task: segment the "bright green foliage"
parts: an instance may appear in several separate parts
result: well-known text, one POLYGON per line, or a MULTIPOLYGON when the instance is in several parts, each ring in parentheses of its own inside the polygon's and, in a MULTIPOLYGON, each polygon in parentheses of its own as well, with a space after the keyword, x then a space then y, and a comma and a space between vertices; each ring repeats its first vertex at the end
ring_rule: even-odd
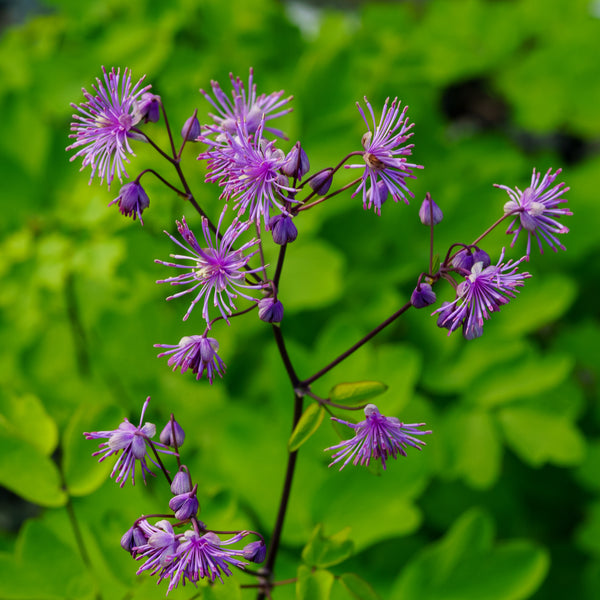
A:
POLYGON ((302 415, 291 436, 288 442, 288 451, 293 452, 299 449, 315 432, 319 427, 325 415, 325 409, 319 404, 315 402, 309 405, 302 415))
MULTIPOLYGON (((445 212, 436 232, 435 252, 443 257, 451 242, 470 242, 501 213, 507 195, 492 184, 527 187, 533 165, 541 171, 562 166, 573 216, 565 220, 567 252, 534 251, 525 268, 532 274, 519 296, 486 323, 484 337, 468 342, 437 328, 428 310, 411 311, 315 384, 314 393, 341 403, 369 401, 358 388, 375 386, 380 410, 405 422, 425 422, 432 431, 423 450, 381 466, 330 468, 324 450, 352 432, 323 425, 324 408, 313 402, 291 446, 301 449, 275 579, 299 578, 297 583, 274 588, 274 600, 300 598, 459 600, 600 598, 600 444, 598 283, 600 254, 597 139, 600 132, 600 23, 589 0, 366 2, 355 12, 323 11, 317 32, 301 31, 283 4, 274 0, 174 0, 46 0, 43 12, 1 32, 0 71, 2 218, 0 222, 0 483, 10 494, 0 536, 0 598, 13 599, 164 599, 166 584, 134 573, 140 565, 120 549, 119 538, 137 517, 162 509, 170 496, 160 480, 121 489, 108 476, 115 461, 96 464, 97 443, 83 439, 82 432, 116 428, 125 415, 135 424, 145 397, 152 396, 147 419, 161 429, 172 411, 187 430, 188 466, 199 482, 202 520, 215 529, 256 528, 269 537, 277 509, 290 434, 293 393, 267 327, 250 313, 228 327, 214 326, 228 373, 213 385, 171 371, 152 344, 174 343, 200 326, 197 321, 182 322, 186 301, 164 302, 168 290, 153 283, 166 272, 152 261, 174 251, 163 231, 184 214, 194 229, 200 223, 192 208, 144 176, 151 202, 142 227, 107 206, 120 189, 88 184, 89 172, 65 152, 72 107, 101 73, 100 66, 129 67, 163 97, 174 130, 197 108, 202 122, 209 106, 197 91, 216 79, 227 90, 229 71, 245 80, 252 65, 259 93, 282 89, 294 96, 294 111, 279 124, 289 135, 284 151, 300 138, 315 170, 334 164, 347 152, 360 150, 364 126, 354 103, 366 95, 377 113, 386 97, 400 97, 415 125, 414 160, 426 167, 409 186, 416 196, 409 206, 385 203, 381 217, 362 210, 361 199, 344 192, 297 219, 299 238, 288 248, 281 288, 286 343, 300 378, 311 376, 405 303, 428 262, 429 233, 416 216, 426 190, 445 212), (70 499, 92 568, 83 560, 66 504, 70 499), (465 86, 469 92, 449 107, 450 90, 465 86)), ((178 589, 171 596, 242 600, 256 598, 255 578, 237 572, 221 586, 178 589)), ((198 200, 212 218, 220 213, 219 187, 204 184, 196 147, 188 147, 184 166, 198 200)), ((502 245, 511 259, 523 255, 523 239, 512 249, 501 227, 484 245, 495 263, 502 245)), ((172 177, 147 146, 137 145, 128 174, 150 167, 172 177)), ((436 285, 439 301, 452 298, 452 289, 436 285)), ((348 183, 356 173, 344 171, 340 178, 348 183)))
POLYGON ((313 532, 302 552, 302 560, 310 566, 323 568, 332 566, 340 563, 347 559, 353 552, 353 541, 349 539, 350 527, 346 528, 331 536, 324 536, 323 524, 318 524, 313 531, 313 532))
POLYGON ((363 404, 367 401, 385 392, 389 388, 386 384, 376 381, 359 381, 361 382, 343 383, 338 384, 331 389, 329 398, 332 402, 348 406, 354 406, 363 404))
POLYGON ((462 516, 453 526, 443 539, 423 550, 407 566, 399 578, 391 596, 391 600, 417 596, 425 600, 440 598, 462 600, 479 599, 516 600, 528 597, 538 586, 546 574, 549 564, 548 555, 544 550, 528 541, 520 540, 493 544, 493 524, 489 517, 475 508, 462 516))

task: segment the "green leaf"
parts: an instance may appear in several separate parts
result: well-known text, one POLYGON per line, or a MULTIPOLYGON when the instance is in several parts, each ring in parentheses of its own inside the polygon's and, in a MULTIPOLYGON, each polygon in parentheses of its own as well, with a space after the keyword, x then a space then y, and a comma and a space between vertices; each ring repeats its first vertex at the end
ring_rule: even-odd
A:
POLYGON ((377 396, 385 392, 389 388, 386 384, 376 381, 358 381, 360 382, 343 383, 337 384, 331 389, 329 398, 333 403, 349 406, 355 406, 364 404, 364 401, 377 396))
POLYGON ((393 587, 391 600, 417 597, 421 600, 482 600, 521 600, 529 597, 539 586, 547 573, 549 562, 547 552, 531 542, 515 540, 494 546, 492 536, 492 524, 489 518, 476 509, 466 513, 458 519, 444 538, 421 551, 405 568, 393 587))
POLYGON ((494 419, 488 412, 480 410, 472 410, 460 408, 450 412, 444 424, 443 433, 447 448, 445 454, 448 464, 447 469, 449 473, 463 478, 472 487, 478 489, 486 489, 495 484, 499 476, 502 456, 502 446, 494 419), (461 434, 457 435, 458 430, 461 434))
POLYGON ((323 407, 315 401, 305 410, 290 437, 288 444, 288 452, 294 452, 302 445, 313 435, 320 425, 324 417, 325 411, 323 407))
POLYGON ((582 434, 568 418, 532 408, 519 406, 505 408, 500 411, 498 416, 508 443, 521 458, 531 465, 537 467, 547 462, 564 466, 577 465, 583 461, 585 454, 585 441, 582 434))
POLYGON ((3 458, 0 462, 0 483, 25 499, 42 506, 58 507, 66 504, 67 496, 62 488, 60 474, 54 462, 34 446, 11 434, 5 428, 0 426, 0 454, 3 458))
POLYGON ((0 423, 4 424, 10 434, 20 438, 33 446, 48 457, 54 450, 58 442, 58 430, 55 422, 47 413, 43 405, 37 397, 32 394, 28 394, 18 397, 4 398, 0 399, 0 423))
POLYGON ((328 571, 322 570, 317 570, 313 572, 307 566, 299 565, 296 586, 296 600, 329 600, 334 580, 334 575, 328 571))
POLYGON ((26 522, 21 530, 14 555, 0 555, 0 597, 7 600, 29 598, 44 600, 62 600, 66 598, 88 598, 94 592, 94 586, 90 575, 76 550, 39 520, 31 520, 26 522))
POLYGON ((354 573, 345 573, 338 578, 339 583, 347 590, 354 599, 359 600, 380 600, 379 596, 374 590, 369 583, 354 573))
POLYGON ((327 567, 338 564, 342 562, 352 555, 354 548, 353 542, 349 538, 350 526, 329 537, 325 536, 323 532, 323 525, 320 523, 315 527, 310 538, 302 552, 302 559, 309 565, 317 567, 327 567))

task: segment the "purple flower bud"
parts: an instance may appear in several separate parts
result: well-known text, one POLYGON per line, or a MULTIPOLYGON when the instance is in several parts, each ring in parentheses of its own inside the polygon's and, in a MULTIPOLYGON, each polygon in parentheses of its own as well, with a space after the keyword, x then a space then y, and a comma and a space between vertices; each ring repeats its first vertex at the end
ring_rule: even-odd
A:
POLYGON ((199 508, 199 504, 196 497, 197 485, 195 485, 193 489, 189 492, 177 495, 172 498, 169 503, 169 507, 173 510, 176 518, 183 521, 197 514, 199 508))
POLYGON ((134 113, 137 119, 143 121, 144 123, 151 122, 157 122, 160 117, 160 110, 161 100, 160 96, 147 92, 142 94, 141 98, 135 105, 134 113))
POLYGON ((289 177, 294 177, 299 180, 310 170, 310 164, 307 156, 305 152, 302 148, 299 141, 297 142, 287 156, 281 168, 282 172, 289 177))
POLYGON ((419 218, 423 224, 428 226, 432 224, 432 217, 433 219, 433 225, 436 225, 442 221, 443 217, 443 213, 436 203, 432 200, 429 192, 427 192, 419 211, 419 218))
POLYGON ((455 255, 452 261, 453 267, 457 269, 463 269, 466 271, 470 272, 472 267, 474 263, 472 252, 470 248, 464 248, 455 255))
POLYGON ((196 116, 193 116, 187 119, 181 131, 182 137, 187 141, 197 141, 197 138, 200 136, 201 130, 199 122, 196 116))
POLYGON ((175 434, 175 440, 177 447, 181 447, 183 445, 185 438, 185 433, 183 429, 176 420, 172 417, 164 427, 160 435, 160 442, 168 446, 175 447, 173 440, 173 430, 175 434))
POLYGON ((136 180, 125 184, 121 188, 118 197, 109 203, 110 207, 113 203, 118 203, 119 211, 125 216, 131 216, 135 221, 136 215, 143 226, 143 221, 141 216, 143 211, 149 206, 149 199, 144 189, 136 180))
POLYGON ((270 323, 280 323, 283 317, 284 308, 281 302, 271 297, 261 299, 258 303, 258 310, 259 318, 264 321, 270 323))
POLYGON ((244 547, 243 552, 243 556, 245 559, 255 563, 260 563, 264 561, 266 554, 266 548, 265 544, 261 541, 256 541, 250 543, 244 547))
POLYGON ((371 186, 366 194, 367 206, 369 209, 372 205, 376 207, 377 211, 380 212, 381 206, 385 203, 389 196, 389 189, 385 182, 381 180, 378 180, 374 188, 371 186))
POLYGON ((432 289, 431 285, 424 283, 419 283, 411 295, 411 304, 416 308, 423 308, 432 304, 436 302, 436 296, 432 289))
POLYGON ((472 259, 473 257, 473 264, 479 262, 483 263, 482 267, 484 269, 491 265, 491 261, 490 256, 484 251, 478 248, 473 252, 472 259))
POLYGON ((268 228, 271 230, 274 242, 279 245, 283 245, 294 241, 297 237, 298 232, 291 216, 287 214, 280 214, 271 218, 268 223, 268 228))
POLYGON ((325 195, 329 190, 331 186, 333 178, 333 169, 329 168, 319 173, 308 182, 313 191, 319 195, 325 195))
POLYGON ((170 488, 172 493, 177 496, 190 492, 192 488, 191 485, 189 473, 181 467, 175 475, 171 484, 170 488))
POLYGON ((134 548, 142 546, 147 543, 147 538, 142 530, 136 525, 131 528, 122 536, 121 541, 121 547, 128 552, 134 556, 135 554, 134 548))
POLYGON ((451 319, 448 318, 453 311, 453 303, 452 303, 446 301, 442 303, 437 320, 437 326, 441 328, 445 328, 451 331, 455 330, 462 324, 462 320, 455 324, 453 324, 451 319))

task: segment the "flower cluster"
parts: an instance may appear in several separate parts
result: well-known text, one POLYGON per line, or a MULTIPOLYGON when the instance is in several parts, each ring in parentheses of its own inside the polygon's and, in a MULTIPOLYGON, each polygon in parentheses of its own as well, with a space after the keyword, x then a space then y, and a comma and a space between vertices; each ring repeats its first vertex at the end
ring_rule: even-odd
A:
POLYGON ((224 541, 213 531, 207 529, 197 516, 200 508, 197 496, 198 486, 193 484, 187 467, 180 464, 178 452, 170 451, 168 446, 178 450, 184 442, 185 432, 172 415, 160 435, 161 443, 150 441, 157 431, 155 425, 150 423, 142 424, 149 397, 144 404, 139 427, 135 427, 126 419, 117 430, 85 433, 87 439, 109 438, 99 446, 105 449, 92 455, 103 454, 100 461, 113 454, 123 451, 113 471, 118 473, 117 480, 121 482, 121 488, 129 473, 134 484, 134 463, 140 461, 143 475, 150 472, 145 464, 149 446, 156 452, 162 452, 176 456, 180 466, 172 481, 162 464, 154 463, 163 473, 169 482, 172 495, 169 506, 177 528, 190 523, 191 527, 180 533, 176 533, 170 520, 163 518, 153 525, 148 522, 148 517, 140 517, 121 539, 121 546, 137 560, 146 559, 136 574, 147 571, 152 575, 158 575, 158 581, 170 579, 167 594, 180 584, 185 585, 187 580, 195 584, 201 579, 206 578, 213 583, 217 577, 223 583, 222 575, 231 576, 231 566, 244 569, 247 564, 243 559, 253 562, 263 562, 266 552, 263 538, 258 533, 250 531, 239 531, 224 541), (249 535, 259 536, 259 540, 250 543, 240 549, 229 549, 224 547, 241 541, 249 535))

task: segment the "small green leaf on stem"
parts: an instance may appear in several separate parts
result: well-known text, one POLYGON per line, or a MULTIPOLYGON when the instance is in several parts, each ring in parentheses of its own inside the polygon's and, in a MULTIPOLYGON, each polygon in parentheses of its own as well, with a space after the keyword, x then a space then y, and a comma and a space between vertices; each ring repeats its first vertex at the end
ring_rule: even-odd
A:
POLYGON ((293 431, 288 442, 288 452, 294 452, 302 445, 313 435, 320 425, 324 417, 325 411, 321 405, 315 402, 309 405, 302 415, 299 421, 293 431))
POLYGON ((362 404, 367 400, 382 394, 388 389, 387 385, 381 382, 375 381, 358 381, 360 382, 341 383, 334 386, 330 392, 330 401, 337 404, 342 404, 348 406, 354 406, 362 404))

